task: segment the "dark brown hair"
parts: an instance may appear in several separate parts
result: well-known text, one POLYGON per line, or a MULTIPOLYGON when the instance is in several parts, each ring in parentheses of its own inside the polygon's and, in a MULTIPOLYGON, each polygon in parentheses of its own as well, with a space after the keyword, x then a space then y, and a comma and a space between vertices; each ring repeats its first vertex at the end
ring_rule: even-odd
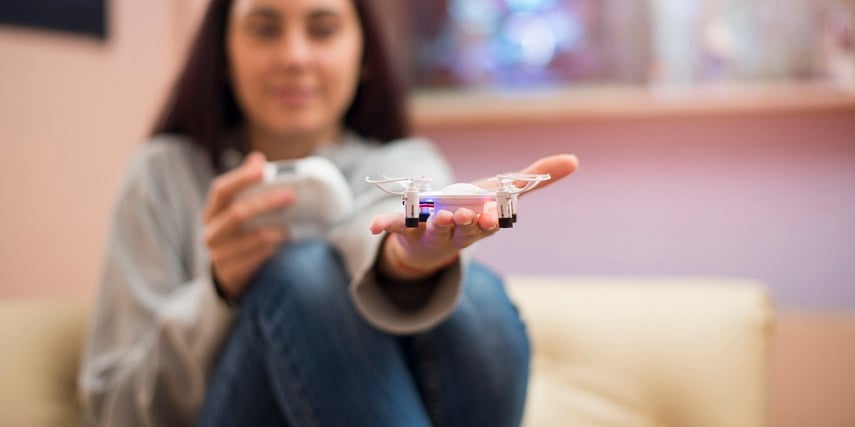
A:
MULTIPOLYGON (((174 85, 152 134, 177 134, 186 136, 208 152, 214 171, 224 171, 222 152, 229 147, 246 152, 246 148, 231 138, 226 138, 227 133, 244 122, 244 115, 236 101, 228 76, 228 62, 225 45, 227 22, 233 0, 211 0, 191 47, 187 60, 174 85)), ((369 72, 360 81, 352 103, 344 114, 344 126, 366 137, 386 142, 408 136, 405 90, 400 67, 395 67, 391 59, 370 0, 353 0, 361 24, 363 39, 363 68, 369 72)))

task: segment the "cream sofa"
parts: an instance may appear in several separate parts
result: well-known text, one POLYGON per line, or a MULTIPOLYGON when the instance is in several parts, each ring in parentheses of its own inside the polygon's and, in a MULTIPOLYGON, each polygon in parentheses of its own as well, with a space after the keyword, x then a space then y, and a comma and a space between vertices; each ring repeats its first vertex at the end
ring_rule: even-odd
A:
MULTIPOLYGON (((763 287, 756 282, 734 279, 556 278, 509 277, 509 290, 527 320, 534 347, 533 371, 524 425, 529 426, 591 426, 756 427, 765 426, 768 357, 772 309, 763 287)), ((79 408, 75 388, 76 370, 90 304, 83 301, 1 301, 0 314, 0 425, 14 427, 79 425, 79 408)))

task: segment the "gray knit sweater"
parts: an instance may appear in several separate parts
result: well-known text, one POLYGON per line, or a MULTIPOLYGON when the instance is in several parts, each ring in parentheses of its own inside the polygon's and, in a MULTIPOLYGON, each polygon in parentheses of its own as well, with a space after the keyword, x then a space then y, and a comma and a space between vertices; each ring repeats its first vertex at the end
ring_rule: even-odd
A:
MULTIPOLYGON (((99 296, 79 379, 87 425, 134 426, 173 426, 192 425, 201 406, 212 365, 237 313, 219 299, 211 282, 209 253, 203 242, 202 210, 214 173, 204 152, 183 138, 163 135, 143 145, 133 158, 117 198, 99 296)), ((326 236, 340 252, 352 279, 350 294, 357 309, 370 323, 391 333, 406 334, 427 330, 441 321, 452 311, 459 292, 463 262, 443 272, 426 302, 413 311, 393 302, 375 280, 372 268, 382 236, 372 236, 368 229, 371 218, 378 213, 401 210, 401 200, 380 191, 363 181, 366 176, 433 176, 437 187, 451 182, 451 174, 445 161, 429 142, 412 138, 382 145, 348 133, 340 143, 319 148, 314 154, 326 157, 339 167, 352 189, 357 213, 326 236)), ((232 166, 242 160, 237 156, 232 156, 232 166)))

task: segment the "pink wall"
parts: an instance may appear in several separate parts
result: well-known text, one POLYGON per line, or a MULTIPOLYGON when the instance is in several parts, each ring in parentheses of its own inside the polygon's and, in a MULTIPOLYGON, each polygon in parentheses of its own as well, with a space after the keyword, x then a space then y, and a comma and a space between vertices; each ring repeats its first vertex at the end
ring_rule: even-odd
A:
POLYGON ((566 181, 522 199, 519 224, 512 230, 506 230, 480 246, 479 258, 505 273, 572 274, 726 275, 754 277, 768 283, 777 302, 786 306, 855 309, 855 144, 855 110, 828 113, 680 118, 647 120, 570 121, 548 125, 516 126, 489 125, 421 129, 421 133, 435 140, 450 159, 460 179, 471 179, 521 167, 531 160, 550 153, 567 152, 578 154, 581 170, 566 181))
POLYGON ((113 194, 131 151, 138 145, 151 125, 154 113, 174 72, 185 34, 193 16, 192 4, 187 0, 175 1, 167 0, 145 1, 117 0, 109 3, 109 39, 105 42, 63 34, 0 26, 0 174, 0 192, 4 200, 0 218, 0 257, 3 279, 0 283, 0 297, 23 295, 76 295, 94 290, 99 273, 113 194))

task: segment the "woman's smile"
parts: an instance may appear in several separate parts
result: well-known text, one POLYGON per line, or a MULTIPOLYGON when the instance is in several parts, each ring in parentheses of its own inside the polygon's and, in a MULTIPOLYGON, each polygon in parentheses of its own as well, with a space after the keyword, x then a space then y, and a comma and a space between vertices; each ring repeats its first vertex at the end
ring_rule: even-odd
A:
POLYGON ((306 107, 313 103, 318 97, 318 90, 308 87, 290 86, 278 87, 272 88, 267 92, 277 105, 291 108, 299 108, 306 107))

